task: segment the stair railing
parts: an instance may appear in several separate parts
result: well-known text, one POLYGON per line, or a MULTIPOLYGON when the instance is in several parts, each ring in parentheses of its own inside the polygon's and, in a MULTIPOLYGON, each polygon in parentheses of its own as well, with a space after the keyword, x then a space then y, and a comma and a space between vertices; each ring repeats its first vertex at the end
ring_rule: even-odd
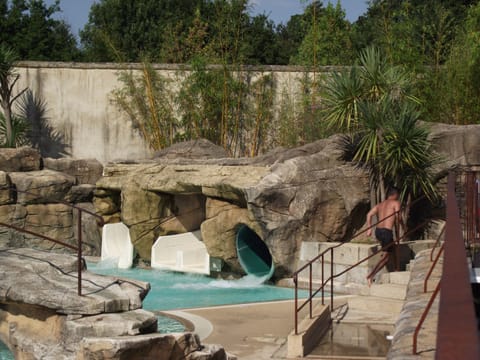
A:
MULTIPOLYGON (((445 240, 442 246, 444 257, 442 276, 430 298, 413 334, 412 354, 418 355, 418 336, 422 326, 440 290, 442 294, 439 307, 436 346, 436 359, 463 359, 467 360, 480 359, 480 339, 479 339, 470 280, 464 237, 470 235, 462 233, 462 228, 459 209, 455 191, 455 174, 451 172, 448 178, 447 207, 447 213, 445 233, 445 240)), ((467 204, 467 212, 476 210, 467 204)), ((438 252, 436 260, 440 257, 441 251, 438 252)), ((435 261, 430 268, 436 266, 435 261)), ((467 183, 467 187, 472 185, 467 183)))
MULTIPOLYGON (((334 274, 333 266, 334 262, 334 250, 349 242, 353 239, 366 232, 378 224, 391 217, 396 215, 402 211, 400 210, 376 222, 372 226, 361 231, 352 237, 350 241, 345 242, 332 246, 325 250, 295 272, 293 274, 293 279, 295 291, 294 300, 295 309, 294 314, 295 334, 298 334, 298 317, 299 313, 305 306, 309 305, 309 317, 313 319, 313 300, 317 294, 321 292, 321 302, 323 306, 325 303, 325 288, 330 281, 330 309, 333 309, 334 291, 334 285, 333 280, 342 275, 373 257, 377 255, 378 252, 373 253, 361 260, 338 273, 334 274), (299 274, 308 268, 309 270, 309 297, 299 306, 298 292, 299 288, 299 274), (313 264, 320 260, 321 266, 321 283, 318 289, 313 292, 313 285, 312 272, 313 264), (330 277, 326 280, 324 279, 325 267, 325 258, 327 253, 330 253, 330 277)), ((386 251, 392 246, 397 245, 410 234, 425 226, 430 220, 425 221, 406 232, 394 242, 380 249, 380 251, 386 251)), ((397 257, 399 255, 397 250, 397 257)))
MULTIPOLYGON (((59 200, 53 200, 51 202, 65 205, 78 211, 77 222, 77 246, 72 245, 45 235, 28 230, 15 225, 0 222, 0 226, 10 228, 16 231, 38 237, 43 239, 63 246, 77 252, 77 276, 78 280, 77 287, 77 292, 79 296, 82 296, 82 277, 83 261, 82 248, 83 244, 82 233, 82 217, 83 213, 87 214, 96 218, 98 226, 104 226, 104 218, 90 211, 73 204, 59 200)), ((11 191, 17 194, 24 194, 38 198, 41 194, 37 194, 27 191, 19 190, 14 187, 5 187, 0 190, 6 190, 11 191)))

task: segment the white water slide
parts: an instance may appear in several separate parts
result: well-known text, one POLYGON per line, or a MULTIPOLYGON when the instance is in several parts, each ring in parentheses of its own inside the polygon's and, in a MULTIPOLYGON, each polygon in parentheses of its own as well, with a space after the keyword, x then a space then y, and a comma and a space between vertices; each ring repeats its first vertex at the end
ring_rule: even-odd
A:
POLYGON ((102 240, 101 257, 102 261, 108 260, 118 262, 118 268, 125 269, 131 268, 133 260, 134 248, 130 236, 129 229, 124 223, 116 223, 114 224, 107 224, 103 226, 102 235, 102 240))
POLYGON ((210 258, 205 245, 202 239, 200 229, 198 231, 166 236, 160 236, 154 244, 152 248, 151 261, 151 267, 154 268, 189 273, 210 274, 210 258))

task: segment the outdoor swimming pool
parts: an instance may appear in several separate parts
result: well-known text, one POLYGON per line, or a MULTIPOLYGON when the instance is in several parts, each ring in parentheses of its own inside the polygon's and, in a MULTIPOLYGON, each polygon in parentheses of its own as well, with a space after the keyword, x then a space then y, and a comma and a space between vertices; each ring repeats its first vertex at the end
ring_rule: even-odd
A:
MULTIPOLYGON (((104 267, 100 264, 88 264, 88 269, 93 272, 101 274, 135 279, 151 283, 151 289, 143 303, 145 309, 159 311, 205 307, 223 305, 281 300, 294 299, 294 289, 284 288, 263 284, 263 279, 249 275, 237 280, 218 280, 202 275, 177 273, 165 271, 144 269, 130 269, 126 270, 104 267)), ((301 292, 300 296, 305 296, 307 292, 301 292)))
MULTIPOLYGON (((96 273, 140 280, 151 283, 151 290, 143 302, 143 306, 146 310, 161 311, 235 304, 293 299, 295 290, 288 288, 282 288, 262 283, 264 279, 249 275, 237 280, 217 280, 206 276, 136 268, 125 270, 110 267, 104 263, 88 263, 88 270, 96 273)), ((184 330, 183 325, 177 321, 170 318, 159 316, 159 332, 180 332, 184 330)), ((14 360, 13 356, 6 346, 0 342, 0 360, 14 360)), ((307 297, 307 291, 301 291, 300 296, 307 297)))

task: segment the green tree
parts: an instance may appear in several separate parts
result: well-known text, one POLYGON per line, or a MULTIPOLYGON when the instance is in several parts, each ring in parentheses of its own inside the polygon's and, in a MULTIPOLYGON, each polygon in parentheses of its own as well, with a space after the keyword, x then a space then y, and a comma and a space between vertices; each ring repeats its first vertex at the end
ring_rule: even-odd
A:
POLYGON ((3 43, 15 50, 21 60, 40 60, 69 61, 79 59, 80 53, 76 45, 76 41, 70 30, 70 27, 63 21, 54 19, 53 16, 57 13, 61 11, 58 0, 53 5, 48 6, 41 0, 16 0, 10 1, 4 0, 0 0, 0 43, 3 43))
POLYGON ((478 100, 480 96, 480 89, 478 85, 480 80, 480 3, 469 9, 468 15, 464 24, 459 30, 453 46, 443 67, 426 69, 420 78, 418 92, 430 121, 438 121, 461 125, 479 123, 480 104, 478 100))
POLYGON ((250 18, 249 17, 245 30, 244 41, 246 45, 245 63, 252 65, 263 64, 278 64, 278 49, 276 32, 274 23, 265 14, 261 14, 250 18))
POLYGON ((285 65, 289 64, 291 59, 298 53, 298 49, 307 33, 311 19, 304 14, 297 15, 293 15, 284 26, 284 24, 278 24, 276 31, 277 61, 277 64, 281 65, 285 65))
POLYGON ((403 1, 389 0, 371 0, 367 13, 359 18, 354 25, 353 40, 356 49, 359 50, 368 46, 375 46, 383 50, 390 62, 397 64, 403 64, 410 67, 417 67, 425 65, 439 66, 446 61, 458 27, 465 19, 466 11, 471 4, 478 2, 478 0, 465 0, 461 1, 449 0, 407 0, 403 1))
POLYGON ((389 65, 382 54, 375 48, 367 48, 360 54, 359 65, 346 72, 334 75, 326 84, 324 116, 329 125, 348 133, 343 147, 350 159, 369 170, 372 188, 378 189, 372 195, 372 201, 378 201, 383 198, 387 187, 395 185, 402 189, 403 198, 407 200, 425 194, 431 199, 435 199, 435 190, 431 170, 434 160, 427 137, 428 133, 419 123, 418 101, 411 95, 409 86, 411 78, 401 68, 389 65))
POLYGON ((345 18, 345 12, 342 8, 339 1, 335 6, 330 3, 323 9, 319 12, 315 11, 315 17, 310 27, 299 48, 298 53, 294 58, 294 62, 297 64, 313 66, 330 65, 341 65, 350 64, 352 60, 352 45, 350 37, 350 23, 345 18))
MULTIPOLYGON (((198 11, 203 14, 209 10, 206 0, 126 0, 122 1, 114 0, 100 0, 91 6, 88 22, 80 34, 82 44, 85 50, 87 61, 141 61, 145 56, 154 61, 177 62, 176 51, 181 49, 181 45, 198 11)), ((181 50, 179 57, 183 57, 181 50)))

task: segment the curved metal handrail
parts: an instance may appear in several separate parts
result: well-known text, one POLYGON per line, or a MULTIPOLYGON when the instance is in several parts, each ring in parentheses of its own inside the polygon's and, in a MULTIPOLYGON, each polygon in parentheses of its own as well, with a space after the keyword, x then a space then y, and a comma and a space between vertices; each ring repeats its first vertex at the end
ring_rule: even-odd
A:
MULTIPOLYGON (((61 245, 71 249, 77 252, 77 273, 78 278, 77 291, 79 296, 83 295, 81 287, 82 279, 83 260, 82 253, 82 213, 85 213, 96 218, 99 226, 104 226, 104 220, 101 216, 83 208, 73 204, 60 200, 54 200, 49 203, 56 203, 65 205, 73 209, 75 209, 79 212, 79 216, 77 218, 77 246, 72 245, 45 235, 41 234, 13 225, 0 222, 0 225, 17 231, 35 236, 61 245)), ((28 195, 36 197, 42 196, 41 194, 37 194, 30 191, 19 190, 14 187, 2 187, 0 190, 6 190, 28 195)))

